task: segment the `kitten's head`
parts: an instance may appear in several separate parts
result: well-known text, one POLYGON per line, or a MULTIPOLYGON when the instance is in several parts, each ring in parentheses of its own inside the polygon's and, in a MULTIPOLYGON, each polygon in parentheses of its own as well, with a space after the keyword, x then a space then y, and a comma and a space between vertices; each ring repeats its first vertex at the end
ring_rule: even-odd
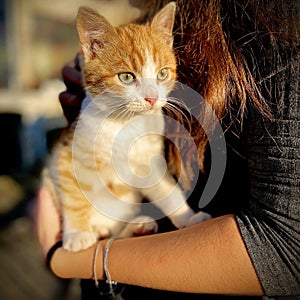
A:
POLYGON ((96 99, 98 95, 112 96, 112 99, 119 99, 120 103, 111 103, 111 105, 121 106, 131 113, 140 113, 153 111, 165 105, 168 93, 172 90, 176 77, 176 59, 172 49, 173 39, 172 32, 176 7, 174 1, 165 6, 153 19, 150 25, 138 25, 132 24, 115 28, 103 17, 91 9, 83 7, 78 10, 77 25, 81 46, 84 56, 84 64, 83 69, 86 88, 92 97, 96 99))

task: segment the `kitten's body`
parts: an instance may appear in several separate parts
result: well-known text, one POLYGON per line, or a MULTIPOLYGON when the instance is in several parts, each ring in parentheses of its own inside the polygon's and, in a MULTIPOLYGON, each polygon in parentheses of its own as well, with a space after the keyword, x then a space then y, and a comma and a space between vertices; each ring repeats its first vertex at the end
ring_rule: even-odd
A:
POLYGON ((57 201, 63 217, 63 242, 66 249, 75 251, 89 247, 96 242, 98 238, 110 236, 121 237, 132 236, 134 232, 156 230, 156 222, 149 217, 139 216, 140 204, 145 197, 160 208, 164 214, 169 216, 174 225, 179 228, 201 221, 210 216, 203 213, 196 214, 186 205, 184 195, 169 172, 160 163, 150 164, 152 158, 158 155, 164 156, 164 119, 162 113, 162 107, 167 105, 167 96, 173 87, 176 76, 176 62, 172 47, 172 30, 174 18, 175 6, 172 2, 159 12, 150 25, 132 25, 116 28, 112 27, 105 19, 89 9, 84 8, 79 11, 77 24, 85 61, 83 67, 87 96, 78 121, 69 128, 56 148, 45 171, 44 182, 49 187, 57 201), (155 177, 148 177, 150 173, 155 177), (160 176, 160 181, 155 180, 160 176))

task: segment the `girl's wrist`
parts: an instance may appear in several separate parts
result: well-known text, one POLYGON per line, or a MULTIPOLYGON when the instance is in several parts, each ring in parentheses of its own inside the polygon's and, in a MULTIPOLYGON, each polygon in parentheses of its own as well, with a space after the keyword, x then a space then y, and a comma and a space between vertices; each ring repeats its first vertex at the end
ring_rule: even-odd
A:
POLYGON ((99 241, 95 249, 93 264, 93 274, 95 282, 95 286, 99 289, 98 275, 97 270, 99 267, 98 265, 98 261, 101 255, 99 255, 100 249, 102 254, 102 259, 100 267, 103 275, 102 278, 105 277, 106 281, 106 282, 109 286, 109 294, 114 300, 115 298, 114 286, 118 283, 116 281, 112 280, 108 267, 108 254, 114 240, 114 238, 108 238, 110 239, 106 240, 99 241))
POLYGON ((55 246, 52 246, 49 251, 54 252, 49 254, 49 269, 57 276, 61 278, 73 278, 90 279, 94 279, 95 268, 96 266, 96 271, 97 279, 100 280, 105 278, 103 264, 103 254, 105 242, 98 246, 96 261, 95 265, 95 255, 97 244, 87 249, 81 251, 75 252, 70 252, 60 247, 58 242, 55 250, 55 246))
POLYGON ((51 269, 51 262, 52 258, 57 250, 62 247, 62 241, 59 241, 55 243, 48 251, 46 257, 46 266, 50 271, 51 269))

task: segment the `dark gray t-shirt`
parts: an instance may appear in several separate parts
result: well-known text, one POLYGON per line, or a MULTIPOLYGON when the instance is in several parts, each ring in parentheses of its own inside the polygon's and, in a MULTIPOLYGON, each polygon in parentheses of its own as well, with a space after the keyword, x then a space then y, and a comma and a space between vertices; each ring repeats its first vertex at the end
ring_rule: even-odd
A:
POLYGON ((247 140, 247 154, 249 177, 249 192, 248 207, 235 215, 245 243, 265 293, 269 296, 284 295, 300 295, 300 199, 299 195, 300 169, 300 113, 299 100, 300 68, 299 57, 293 63, 277 73, 272 80, 274 84, 281 84, 285 92, 274 95, 273 90, 269 93, 277 98, 269 100, 276 104, 275 122, 268 121, 257 113, 252 113, 249 119, 249 127, 246 132, 247 140))

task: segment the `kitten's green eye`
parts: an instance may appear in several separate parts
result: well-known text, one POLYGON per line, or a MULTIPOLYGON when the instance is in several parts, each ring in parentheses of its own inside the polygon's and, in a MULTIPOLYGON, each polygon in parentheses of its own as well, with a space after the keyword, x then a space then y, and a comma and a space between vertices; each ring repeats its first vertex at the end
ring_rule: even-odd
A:
POLYGON ((118 74, 118 77, 121 82, 125 84, 129 84, 133 83, 135 79, 135 75, 129 72, 124 72, 126 73, 122 73, 118 74))
POLYGON ((161 81, 165 80, 168 76, 169 74, 169 72, 167 68, 164 68, 160 70, 157 75, 157 79, 161 81))

